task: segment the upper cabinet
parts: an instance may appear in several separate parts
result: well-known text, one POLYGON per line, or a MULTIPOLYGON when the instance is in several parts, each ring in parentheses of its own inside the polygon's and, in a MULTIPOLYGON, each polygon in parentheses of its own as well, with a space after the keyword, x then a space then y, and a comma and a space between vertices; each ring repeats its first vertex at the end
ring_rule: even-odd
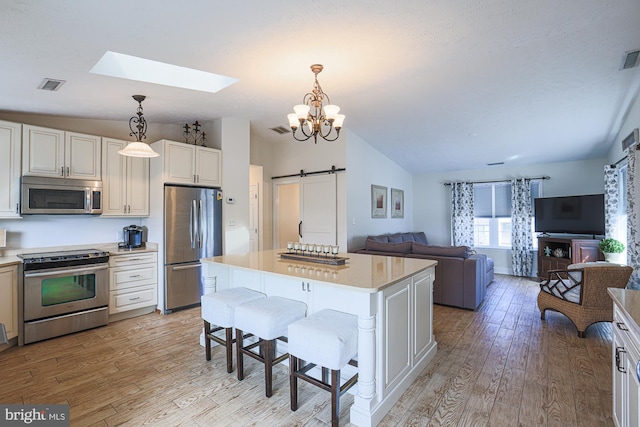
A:
POLYGON ((119 155, 118 151, 127 146, 126 141, 107 138, 103 138, 102 145, 103 209, 102 216, 149 216, 149 158, 138 158, 119 155))
POLYGON ((211 187, 221 187, 221 151, 213 148, 191 145, 174 141, 162 140, 153 144, 157 150, 159 144, 163 155, 163 179, 165 183, 197 185, 211 187))
POLYGON ((22 174, 27 175, 49 177, 61 177, 70 179, 101 180, 101 137, 28 125, 23 125, 22 132, 22 174))
POLYGON ((19 209, 21 165, 21 124, 3 121, 0 121, 0 218, 20 218, 19 209))

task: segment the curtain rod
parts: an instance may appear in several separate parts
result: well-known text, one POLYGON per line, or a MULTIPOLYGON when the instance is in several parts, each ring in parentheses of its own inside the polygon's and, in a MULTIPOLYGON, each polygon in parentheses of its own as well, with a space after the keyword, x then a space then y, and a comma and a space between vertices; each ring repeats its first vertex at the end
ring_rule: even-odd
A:
POLYGON ((346 168, 337 168, 332 164, 331 169, 319 171, 306 172, 301 169, 299 173, 294 174, 277 176, 273 176, 271 179, 287 178, 292 177, 302 177, 311 175, 324 174, 332 174, 338 172, 346 171, 346 168))
MULTIPOLYGON (((472 184, 476 184, 495 183, 500 183, 505 182, 503 183, 511 182, 510 178, 504 180, 493 180, 475 181, 471 181, 472 184)), ((533 180, 547 180, 552 179, 548 176, 542 176, 540 177, 528 178, 526 179, 533 180)), ((444 185, 446 186, 454 184, 454 182, 445 182, 444 185)), ((517 179, 521 179, 523 178, 519 178, 517 179)))

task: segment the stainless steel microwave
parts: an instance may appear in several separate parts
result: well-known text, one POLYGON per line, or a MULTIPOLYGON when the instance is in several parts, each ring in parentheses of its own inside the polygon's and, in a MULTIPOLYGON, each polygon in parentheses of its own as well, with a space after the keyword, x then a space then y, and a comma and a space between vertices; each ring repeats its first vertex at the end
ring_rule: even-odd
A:
POLYGON ((25 215, 40 214, 75 214, 96 215, 102 213, 102 182, 71 179, 23 176, 21 184, 21 214, 25 215))

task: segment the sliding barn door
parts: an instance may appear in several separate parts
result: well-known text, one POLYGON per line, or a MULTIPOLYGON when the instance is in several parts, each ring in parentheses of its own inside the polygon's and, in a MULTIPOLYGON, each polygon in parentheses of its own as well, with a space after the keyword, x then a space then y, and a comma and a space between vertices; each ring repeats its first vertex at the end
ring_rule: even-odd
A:
POLYGON ((289 241, 299 241, 307 243, 326 244, 337 244, 337 226, 336 222, 337 194, 335 173, 297 178, 274 183, 274 229, 274 248, 284 248, 289 241))

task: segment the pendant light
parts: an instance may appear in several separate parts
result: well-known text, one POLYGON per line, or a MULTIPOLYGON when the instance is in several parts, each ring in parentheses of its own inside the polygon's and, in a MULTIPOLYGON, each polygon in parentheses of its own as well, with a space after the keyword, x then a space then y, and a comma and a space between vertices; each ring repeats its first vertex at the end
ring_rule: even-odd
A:
POLYGON ((132 157, 150 158, 159 156, 148 144, 141 141, 146 138, 147 123, 143 115, 142 101, 146 98, 144 95, 134 95, 133 97, 139 104, 136 115, 131 117, 129 121, 129 126, 131 131, 130 136, 136 136, 136 142, 130 142, 124 149, 117 151, 120 155, 132 157))

